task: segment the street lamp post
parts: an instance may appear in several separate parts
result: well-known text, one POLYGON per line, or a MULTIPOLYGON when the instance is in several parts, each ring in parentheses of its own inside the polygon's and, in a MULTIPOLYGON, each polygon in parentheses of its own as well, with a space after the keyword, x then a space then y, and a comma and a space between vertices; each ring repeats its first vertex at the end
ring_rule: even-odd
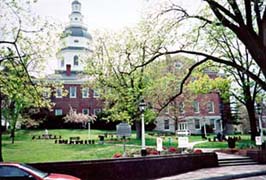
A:
POLYGON ((146 106, 146 104, 143 99, 139 105, 139 108, 141 112, 141 143, 142 141, 141 150, 141 156, 146 156, 147 152, 146 153, 145 140, 145 128, 144 117, 144 113, 146 106))
POLYGON ((91 136, 89 135, 91 135, 90 130, 90 118, 88 121, 88 140, 91 140, 91 136))
POLYGON ((262 137, 263 138, 262 120, 261 116, 262 114, 262 109, 261 104, 258 103, 257 106, 257 111, 259 118, 258 117, 259 122, 260 136, 261 140, 263 141, 262 137))

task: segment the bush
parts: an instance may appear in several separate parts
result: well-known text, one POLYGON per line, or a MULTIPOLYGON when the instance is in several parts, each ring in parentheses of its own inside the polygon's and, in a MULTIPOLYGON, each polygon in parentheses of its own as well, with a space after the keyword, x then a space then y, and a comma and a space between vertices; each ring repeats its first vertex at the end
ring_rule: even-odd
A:
POLYGON ((122 156, 122 154, 118 152, 114 154, 113 157, 114 158, 121 158, 122 156))
POLYGON ((192 152, 195 154, 201 154, 202 152, 202 150, 200 149, 196 149, 192 152))
POLYGON ((168 152, 172 153, 176 153, 177 152, 177 148, 173 147, 169 147, 168 152))

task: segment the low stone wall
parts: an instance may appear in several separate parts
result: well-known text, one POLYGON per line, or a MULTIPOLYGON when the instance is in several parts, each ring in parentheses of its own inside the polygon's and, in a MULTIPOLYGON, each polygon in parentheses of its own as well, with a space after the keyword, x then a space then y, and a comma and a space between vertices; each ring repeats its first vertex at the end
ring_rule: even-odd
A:
POLYGON ((247 156, 251 157, 251 158, 261 164, 266 164, 266 150, 248 150, 247 152, 247 156))
POLYGON ((151 156, 135 158, 123 158, 115 159, 97 160, 85 161, 63 162, 39 163, 29 164, 43 171, 49 172, 62 173, 72 175, 80 178, 83 180, 93 180, 98 179, 105 180, 133 180, 157 178, 162 177, 174 175, 186 172, 193 170, 202 168, 217 167, 218 165, 217 155, 214 153, 204 153, 200 154, 187 154, 179 155, 157 156, 151 156))

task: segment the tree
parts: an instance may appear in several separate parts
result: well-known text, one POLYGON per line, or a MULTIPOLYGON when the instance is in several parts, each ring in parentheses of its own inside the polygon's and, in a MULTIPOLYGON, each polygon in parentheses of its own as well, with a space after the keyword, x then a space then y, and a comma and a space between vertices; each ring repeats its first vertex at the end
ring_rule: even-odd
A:
MULTIPOLYGON (((163 22, 150 21, 145 19, 134 28, 130 29, 126 29, 118 33, 98 33, 94 38, 94 48, 92 56, 87 62, 88 72, 94 79, 93 85, 95 90, 96 88, 105 102, 105 111, 109 112, 108 120, 117 121, 125 121, 133 123, 136 123, 137 134, 137 138, 140 138, 140 112, 138 109, 138 105, 143 97, 146 101, 145 92, 149 81, 149 77, 144 66, 137 69, 138 66, 144 64, 149 59, 154 57, 160 49, 164 48, 171 43, 171 39, 175 35, 171 33, 171 28, 168 26, 164 26, 163 22)), ((145 111, 145 121, 154 120, 154 113, 150 110, 145 111)))
POLYGON ((162 107, 167 100, 176 92, 177 87, 179 87, 182 80, 186 74, 188 68, 195 62, 187 57, 179 56, 170 57, 172 56, 166 56, 165 59, 154 63, 147 67, 146 68, 150 78, 149 79, 148 88, 145 96, 152 105, 153 103, 153 107, 159 115, 168 117, 174 121, 174 125, 176 130, 180 120, 179 118, 182 114, 184 110, 184 104, 190 103, 195 96, 186 88, 183 93, 181 97, 177 98, 170 103, 163 111, 161 111, 162 107))
MULTIPOLYGON (((202 58, 189 68, 189 71, 181 83, 181 88, 176 89, 179 91, 165 102, 163 108, 167 107, 174 99, 182 94, 184 85, 194 69, 198 66, 209 61, 211 61, 231 67, 245 74, 258 84, 262 89, 266 90, 266 67, 265 63, 266 59, 266 1, 255 1, 247 0, 238 2, 235 0, 228 0, 219 2, 212 0, 205 0, 206 4, 202 12, 195 14, 190 14, 183 8, 175 4, 172 4, 163 10, 155 17, 167 20, 172 24, 174 21, 183 27, 183 23, 192 24, 197 24, 197 30, 189 33, 186 32, 176 40, 179 46, 176 50, 166 49, 161 49, 157 55, 137 67, 142 67, 152 62, 161 56, 169 54, 175 54, 182 53, 194 55, 198 58, 202 58), (206 35, 201 33, 201 29, 209 29, 216 28, 219 27, 223 27, 231 32, 230 36, 235 36, 235 38, 242 42, 256 64, 262 72, 263 76, 259 76, 234 60, 233 62, 228 56, 224 56, 220 51, 219 45, 212 43, 212 46, 209 46, 208 42, 202 41, 206 35), (196 38, 188 38, 194 35, 192 34, 196 34, 196 38), (199 20, 199 24, 195 23, 195 20, 199 20)), ((251 138, 254 139, 254 133, 251 138)))
MULTIPOLYGON (((251 131, 251 139, 254 141, 258 131, 257 128, 257 123, 255 109, 255 104, 258 94, 262 93, 262 89, 256 81, 254 81, 248 76, 244 73, 236 69, 224 66, 225 71, 235 84, 231 88, 231 93, 233 97, 246 107, 248 114, 251 131)), ((229 31, 227 36, 223 33, 221 38, 216 40, 219 44, 223 50, 225 55, 233 61, 239 64, 262 79, 263 79, 261 70, 254 61, 247 50, 242 44, 239 40, 230 35, 229 31)))
MULTIPOLYGON (((1 75, 0 80, 1 83, 5 84, 5 87, 3 88, 1 93, 5 95, 7 98, 2 109, 3 109, 3 115, 6 121, 8 121, 10 125, 11 135, 10 135, 12 143, 14 143, 15 133, 17 123, 19 118, 23 115, 23 111, 30 108, 51 107, 50 100, 46 99, 42 96, 44 88, 38 83, 30 84, 27 73, 23 66, 19 64, 15 66, 9 61, 3 63, 4 70, 0 74, 1 75)), ((25 58, 23 58, 23 62, 27 65, 25 58)))
MULTIPOLYGON (((37 18, 29 12, 29 6, 37 0, 30 1, 14 0, 4 0, 0 2, 1 13, 0 11, 0 32, 1 36, 0 41, 0 64, 1 74, 0 78, 1 82, 0 86, 1 92, 0 107, 5 109, 2 104, 12 107, 3 111, 15 120, 19 115, 24 106, 26 104, 24 100, 32 93, 31 102, 33 98, 36 104, 41 102, 42 98, 42 91, 38 91, 37 84, 32 81, 32 75, 39 74, 39 70, 41 69, 41 65, 49 53, 52 48, 49 43, 53 44, 53 37, 49 32, 53 26, 45 21, 37 18), (19 97, 14 94, 21 93, 22 97, 19 97), (8 77, 10 81, 8 83, 4 77, 8 77)), ((0 129, 0 161, 3 161, 2 152, 2 129, 0 129)), ((2 111, 0 111, 0 122, 2 122, 2 111)))
POLYGON ((78 113, 75 111, 74 111, 72 107, 70 107, 70 111, 69 112, 64 118, 65 122, 68 122, 80 124, 83 127, 85 127, 89 120, 89 122, 94 122, 96 120, 96 116, 95 115, 91 115, 91 116, 87 114, 78 113))
MULTIPOLYGON (((247 0, 239 2, 235 0, 228 0, 219 2, 212 0, 203 0, 207 3, 207 7, 204 8, 202 13, 196 15, 192 15, 188 13, 185 9, 175 4, 173 4, 169 7, 162 11, 161 15, 162 14, 173 12, 177 14, 176 19, 177 22, 188 21, 192 19, 194 20, 198 20, 201 22, 198 27, 198 32, 196 32, 199 38, 200 36, 200 30, 203 28, 210 28, 222 26, 232 32, 233 35, 242 42, 251 55, 255 62, 262 71, 263 78, 259 77, 255 74, 249 71, 244 67, 221 56, 216 50, 216 46, 213 46, 213 48, 207 48, 203 49, 197 48, 193 50, 183 46, 180 50, 169 52, 171 51, 165 52, 166 54, 179 53, 186 53, 200 56, 205 58, 201 62, 203 63, 209 60, 227 65, 232 67, 248 75, 252 79, 258 83, 266 91, 266 84, 264 80, 266 77, 266 67, 265 63, 266 55, 266 34, 265 36, 266 28, 266 2, 258 0, 258 1, 247 0)), ((200 41, 197 39, 196 43, 200 41)), ((192 42, 187 43, 191 44, 192 42)))

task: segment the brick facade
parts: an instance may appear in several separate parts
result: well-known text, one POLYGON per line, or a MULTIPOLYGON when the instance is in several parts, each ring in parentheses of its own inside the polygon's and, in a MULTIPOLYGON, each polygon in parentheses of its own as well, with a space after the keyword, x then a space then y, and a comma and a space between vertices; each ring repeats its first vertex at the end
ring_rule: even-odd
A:
POLYGON ((74 111, 75 109, 77 113, 83 113, 82 109, 87 109, 90 111, 87 113, 91 114, 95 114, 95 111, 101 110, 103 105, 103 101, 98 97, 95 97, 94 95, 94 91, 91 89, 89 89, 89 95, 87 98, 83 98, 82 95, 82 85, 80 84, 64 84, 64 89, 68 91, 68 93, 67 95, 60 98, 58 98, 54 95, 52 98, 52 102, 56 103, 55 104, 53 112, 55 115, 55 109, 62 109, 62 115, 66 115, 69 111, 71 106, 74 111), (70 98, 69 92, 70 87, 76 87, 76 98, 70 98))

